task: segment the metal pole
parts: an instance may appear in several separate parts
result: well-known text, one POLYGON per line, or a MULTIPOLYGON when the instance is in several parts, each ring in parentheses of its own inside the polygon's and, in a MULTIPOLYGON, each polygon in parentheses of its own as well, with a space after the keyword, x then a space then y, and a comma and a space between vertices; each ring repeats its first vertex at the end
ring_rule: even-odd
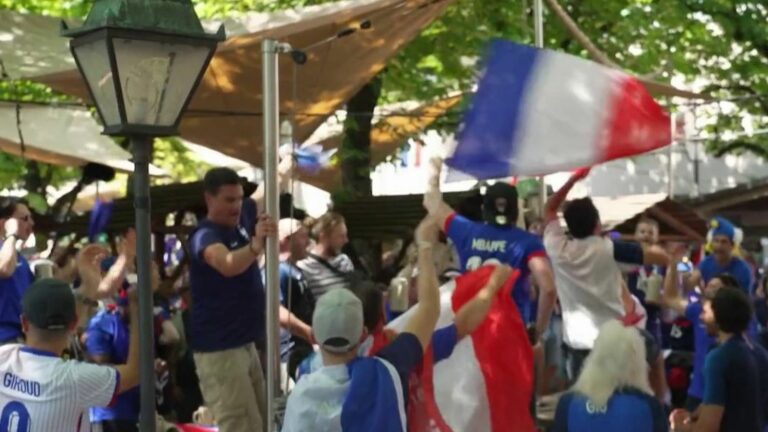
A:
MULTIPOLYGON (((279 197, 277 187, 278 142, 279 136, 279 115, 278 70, 277 56, 278 42, 266 38, 262 43, 263 107, 263 125, 264 135, 263 144, 266 208, 266 214, 276 219, 280 218, 279 211, 279 197)), ((276 415, 276 399, 279 393, 278 331, 279 285, 278 263, 279 259, 277 242, 276 238, 268 238, 266 246, 266 306, 267 356, 267 431, 274 430, 276 415)))
MULTIPOLYGON (((543 4, 543 0, 534 0, 534 30, 535 46, 538 48, 544 48, 543 4)), ((539 196, 540 200, 540 216, 543 217, 547 199, 547 193, 546 176, 542 176, 539 178, 540 184, 539 196)))
POLYGON ((139 296, 139 316, 131 319, 139 319, 140 345, 140 431, 155 431, 156 394, 155 390, 153 297, 151 285, 151 248, 149 162, 153 140, 149 137, 139 137, 133 136, 131 140, 134 162, 134 203, 135 211, 137 272, 139 296))
POLYGON ((671 142, 668 148, 668 195, 670 199, 674 198, 674 181, 673 177, 674 173, 673 160, 673 154, 675 141, 676 129, 676 116, 674 112, 670 116, 671 126, 670 124, 671 132, 671 142))

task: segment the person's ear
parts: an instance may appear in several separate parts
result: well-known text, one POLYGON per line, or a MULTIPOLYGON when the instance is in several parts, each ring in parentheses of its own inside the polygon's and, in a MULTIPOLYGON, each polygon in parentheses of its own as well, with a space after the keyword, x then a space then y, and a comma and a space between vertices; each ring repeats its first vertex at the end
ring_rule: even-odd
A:
POLYGON ((21 313, 20 318, 20 319, 22 330, 23 334, 27 334, 29 330, 29 322, 25 315, 21 313))
POLYGON ((72 332, 76 331, 77 326, 79 318, 78 317, 76 313, 73 321, 72 321, 68 327, 68 331, 72 332))

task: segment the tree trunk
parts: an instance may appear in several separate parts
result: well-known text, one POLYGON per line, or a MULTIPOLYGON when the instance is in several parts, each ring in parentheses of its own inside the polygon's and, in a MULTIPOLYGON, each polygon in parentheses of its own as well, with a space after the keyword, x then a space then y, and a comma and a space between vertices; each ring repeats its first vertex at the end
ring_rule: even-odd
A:
POLYGON ((347 104, 347 117, 344 124, 344 138, 339 152, 341 165, 342 185, 342 190, 335 194, 334 200, 370 196, 372 192, 370 176, 371 166, 371 135, 373 114, 381 93, 382 81, 381 75, 378 75, 356 93, 347 104))

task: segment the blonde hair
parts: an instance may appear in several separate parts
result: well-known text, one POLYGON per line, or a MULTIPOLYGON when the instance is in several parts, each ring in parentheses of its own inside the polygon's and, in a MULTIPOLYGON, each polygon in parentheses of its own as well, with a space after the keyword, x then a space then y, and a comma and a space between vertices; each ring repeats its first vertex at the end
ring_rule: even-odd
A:
POLYGON ((589 399, 591 403, 597 407, 605 407, 613 393, 622 388, 631 387, 647 394, 652 395, 648 377, 648 366, 646 362, 646 351, 644 342, 638 331, 632 327, 625 327, 617 320, 611 320, 602 326, 593 348, 586 360, 580 376, 573 387, 573 391, 580 393, 589 399))
POLYGON ((324 214, 313 223, 311 231, 313 238, 318 239, 321 233, 324 234, 328 234, 339 225, 345 224, 345 219, 341 214, 333 212, 328 212, 324 214))

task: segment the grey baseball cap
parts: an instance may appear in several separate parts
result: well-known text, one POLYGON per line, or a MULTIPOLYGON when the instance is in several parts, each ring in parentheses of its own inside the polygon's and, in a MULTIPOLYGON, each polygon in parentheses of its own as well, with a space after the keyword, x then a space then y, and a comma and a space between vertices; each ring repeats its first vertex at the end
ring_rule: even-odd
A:
POLYGON ((320 346, 325 350, 334 353, 346 353, 358 344, 363 333, 364 323, 362 302, 353 292, 344 288, 337 288, 329 291, 320 297, 316 305, 312 321, 312 326, 315 338, 320 346))

